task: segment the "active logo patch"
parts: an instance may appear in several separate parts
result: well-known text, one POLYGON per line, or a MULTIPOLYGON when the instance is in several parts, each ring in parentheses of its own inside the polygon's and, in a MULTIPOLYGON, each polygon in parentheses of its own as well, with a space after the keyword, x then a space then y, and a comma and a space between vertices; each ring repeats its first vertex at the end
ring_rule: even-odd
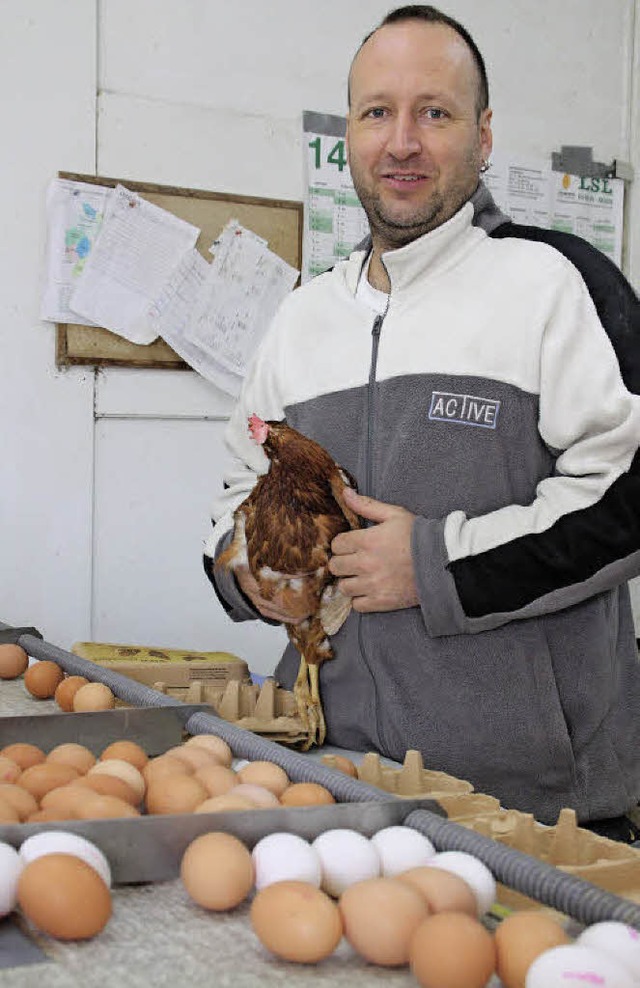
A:
POLYGON ((470 395, 441 392, 433 392, 428 416, 430 420, 455 423, 465 425, 491 429, 496 429, 500 405, 500 401, 470 395))

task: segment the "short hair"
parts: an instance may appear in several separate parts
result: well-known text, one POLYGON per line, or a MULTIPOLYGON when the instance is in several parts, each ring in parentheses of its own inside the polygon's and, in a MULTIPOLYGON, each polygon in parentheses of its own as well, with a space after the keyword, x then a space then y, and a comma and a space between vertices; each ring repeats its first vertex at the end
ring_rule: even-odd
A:
MULTIPOLYGON (((453 18, 431 5, 413 4, 400 7, 390 11, 376 27, 366 35, 356 52, 352 61, 351 66, 360 51, 370 38, 379 30, 387 25, 412 20, 417 20, 432 24, 444 24, 456 32, 463 40, 471 52, 479 77, 479 81, 476 102, 476 109, 478 120, 483 110, 488 109, 489 101, 489 89, 487 72, 483 57, 477 45, 471 35, 463 25, 453 18)), ((348 102, 351 103, 350 79, 351 73, 350 69, 348 84, 348 102)))

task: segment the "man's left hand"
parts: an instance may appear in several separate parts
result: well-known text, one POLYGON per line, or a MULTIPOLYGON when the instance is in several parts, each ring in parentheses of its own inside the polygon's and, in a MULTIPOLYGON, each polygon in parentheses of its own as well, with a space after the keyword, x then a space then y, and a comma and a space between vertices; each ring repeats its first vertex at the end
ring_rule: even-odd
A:
POLYGON ((352 599, 353 609, 360 612, 388 611, 415 606, 419 603, 415 582, 411 546, 411 535, 415 515, 403 508, 360 495, 347 487, 343 493, 349 507, 360 516, 375 523, 371 527, 341 533, 334 538, 331 545, 332 555, 329 565, 330 571, 337 577, 340 590, 352 599))

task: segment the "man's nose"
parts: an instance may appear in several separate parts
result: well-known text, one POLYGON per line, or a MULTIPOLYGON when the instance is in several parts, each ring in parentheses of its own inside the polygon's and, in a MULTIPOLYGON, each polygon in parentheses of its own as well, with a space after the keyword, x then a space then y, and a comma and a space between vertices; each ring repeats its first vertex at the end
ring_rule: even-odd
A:
POLYGON ((399 114, 394 118, 387 143, 387 151, 397 159, 404 159, 421 152, 422 147, 418 125, 413 115, 408 114, 399 114))

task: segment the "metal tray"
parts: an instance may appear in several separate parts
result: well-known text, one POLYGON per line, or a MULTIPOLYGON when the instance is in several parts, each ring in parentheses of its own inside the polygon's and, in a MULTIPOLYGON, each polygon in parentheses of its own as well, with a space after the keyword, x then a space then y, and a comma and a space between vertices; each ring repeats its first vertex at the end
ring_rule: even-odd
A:
POLYGON ((35 744, 47 753, 61 743, 73 742, 85 746, 96 755, 100 754, 106 746, 117 740, 128 740, 139 744, 149 756, 157 755, 182 742, 185 724, 195 712, 212 712, 206 704, 180 704, 149 708, 126 707, 96 712, 52 714, 35 718, 29 715, 0 717, 0 749, 10 744, 22 742, 35 744))
POLYGON ((328 829, 349 828, 368 836, 387 826, 401 824, 411 811, 432 802, 424 800, 394 800, 375 803, 338 803, 327 806, 253 810, 229 812, 146 816, 130 818, 83 821, 74 820, 36 824, 16 824, 0 825, 0 840, 18 848, 27 837, 45 831, 58 830, 78 834, 93 842, 105 855, 110 863, 114 884, 128 884, 169 880, 178 876, 183 852, 198 835, 213 831, 223 831, 237 836, 250 850, 262 837, 275 832, 289 832, 311 840, 328 829))
MULTIPOLYGON (((251 849, 263 836, 284 830, 310 840, 329 828, 349 828, 368 836, 387 826, 399 824, 416 808, 425 808, 446 815, 431 799, 402 800, 391 797, 374 802, 346 802, 306 808, 280 808, 212 813, 169 815, 143 815, 138 818, 51 821, 44 823, 0 824, 0 840, 18 848, 27 837, 45 831, 60 830, 81 835, 96 844, 110 862, 114 884, 128 884, 168 880, 178 876, 183 854, 189 844, 200 834, 220 830, 236 835, 251 849)), ((122 708, 92 713, 60 713, 44 717, 18 716, 0 718, 0 748, 15 742, 34 743, 47 752, 61 743, 72 742, 84 745, 97 755, 111 742, 124 739, 135 741, 152 757, 182 742, 185 724, 194 713, 211 710, 207 705, 180 704, 155 708, 122 708)))

